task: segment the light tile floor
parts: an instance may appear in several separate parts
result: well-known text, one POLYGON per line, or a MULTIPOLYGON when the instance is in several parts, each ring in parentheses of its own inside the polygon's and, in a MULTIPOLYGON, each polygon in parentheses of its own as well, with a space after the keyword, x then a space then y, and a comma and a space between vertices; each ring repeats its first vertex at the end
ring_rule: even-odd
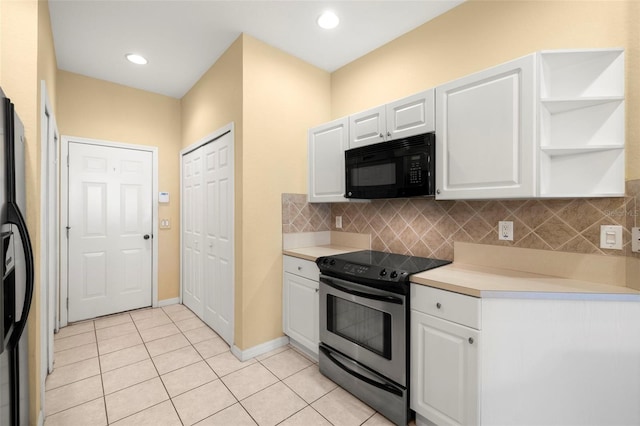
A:
POLYGON ((74 324, 64 328, 55 336, 54 372, 47 378, 45 402, 46 426, 157 425, 261 425, 391 425, 387 419, 322 375, 317 364, 288 345, 242 363, 229 351, 229 346, 186 307, 177 304, 161 308, 138 310, 74 324))

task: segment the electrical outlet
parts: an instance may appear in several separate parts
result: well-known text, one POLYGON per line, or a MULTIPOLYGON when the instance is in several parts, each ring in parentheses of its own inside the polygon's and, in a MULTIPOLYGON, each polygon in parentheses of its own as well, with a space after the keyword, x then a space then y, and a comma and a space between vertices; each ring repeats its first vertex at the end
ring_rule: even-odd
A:
POLYGON ((170 219, 161 219, 160 222, 160 229, 170 229, 171 227, 170 223, 170 219))
POLYGON ((335 225, 337 229, 342 229, 342 216, 336 216, 335 221, 335 225))
POLYGON ((632 230, 632 252, 640 253, 640 227, 633 227, 632 230))
POLYGON ((499 240, 513 241, 513 222, 511 221, 499 221, 498 230, 499 236, 499 240))

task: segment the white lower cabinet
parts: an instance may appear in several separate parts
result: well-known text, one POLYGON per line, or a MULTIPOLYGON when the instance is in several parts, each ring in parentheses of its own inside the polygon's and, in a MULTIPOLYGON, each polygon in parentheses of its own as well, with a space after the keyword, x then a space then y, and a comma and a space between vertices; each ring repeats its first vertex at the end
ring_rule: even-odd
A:
POLYGON ((478 298, 415 284, 411 284, 411 318, 410 351, 411 363, 410 406, 416 413, 416 425, 548 425, 571 424, 587 425, 640 424, 640 311, 640 301, 637 296, 627 298, 617 295, 576 294, 570 293, 492 292, 491 296, 478 298))
POLYGON ((418 422, 426 423, 425 419, 439 425, 473 425, 479 423, 479 357, 480 331, 469 326, 477 326, 479 299, 421 286, 412 285, 412 300, 411 323, 411 407, 418 414, 418 422), (452 320, 463 321, 466 325, 459 324, 452 320))
POLYGON ((300 345, 311 353, 317 356, 319 340, 319 281, 319 271, 314 262, 284 255, 283 284, 283 331, 296 344, 300 345))

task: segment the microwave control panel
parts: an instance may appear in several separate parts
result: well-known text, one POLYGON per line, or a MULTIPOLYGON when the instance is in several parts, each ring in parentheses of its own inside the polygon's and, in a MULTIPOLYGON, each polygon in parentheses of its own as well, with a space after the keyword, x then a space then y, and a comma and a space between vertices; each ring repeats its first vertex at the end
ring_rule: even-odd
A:
POLYGON ((408 171, 408 183, 411 185, 421 185, 423 181, 423 168, 422 164, 423 162, 422 155, 418 154, 406 157, 406 161, 408 162, 407 173, 408 171))

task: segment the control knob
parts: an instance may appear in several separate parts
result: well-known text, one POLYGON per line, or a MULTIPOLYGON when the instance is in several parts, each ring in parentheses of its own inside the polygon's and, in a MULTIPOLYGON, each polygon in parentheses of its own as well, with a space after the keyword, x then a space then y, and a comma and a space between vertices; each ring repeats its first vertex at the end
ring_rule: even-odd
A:
POLYGON ((335 259, 331 259, 330 261, 330 265, 332 266, 335 265, 336 262, 335 259))
POLYGON ((398 275, 396 271, 392 271, 390 275, 390 279, 391 277, 392 279, 397 277, 398 275))
POLYGON ((382 277, 386 276, 387 274, 387 273, 386 269, 382 269, 379 275, 382 277))

